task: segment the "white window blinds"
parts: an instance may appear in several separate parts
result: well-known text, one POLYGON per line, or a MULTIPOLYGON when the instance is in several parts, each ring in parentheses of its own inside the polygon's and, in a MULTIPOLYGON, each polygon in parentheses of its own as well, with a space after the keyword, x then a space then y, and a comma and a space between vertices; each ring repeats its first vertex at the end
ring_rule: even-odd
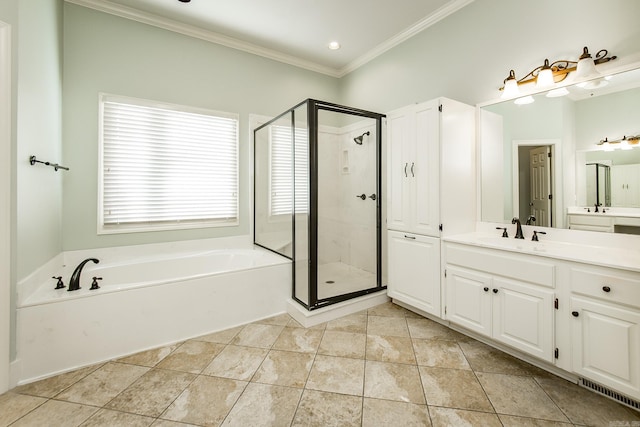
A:
POLYGON ((270 207, 271 215, 291 214, 293 209, 292 198, 294 183, 293 179, 295 175, 295 213, 307 213, 309 208, 308 173, 308 134, 305 128, 296 128, 294 132, 294 139, 295 143, 293 155, 295 159, 295 174, 292 174, 292 138, 291 127, 275 125, 271 128, 271 192, 270 207))
POLYGON ((159 104, 147 101, 102 94, 101 99, 101 192, 99 211, 103 233, 116 228, 122 231, 183 228, 237 224, 238 210, 238 117, 232 114, 198 110, 183 106, 159 104))

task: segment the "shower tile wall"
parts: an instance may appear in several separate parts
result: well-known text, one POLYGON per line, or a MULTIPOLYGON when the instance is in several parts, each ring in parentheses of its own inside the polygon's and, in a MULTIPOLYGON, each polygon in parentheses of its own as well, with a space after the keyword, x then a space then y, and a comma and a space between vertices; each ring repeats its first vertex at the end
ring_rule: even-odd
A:
POLYGON ((376 192, 376 158, 375 129, 372 125, 346 131, 339 130, 335 132, 325 131, 319 133, 319 209, 318 213, 319 229, 318 241, 319 264, 338 262, 375 274, 376 270, 376 246, 375 235, 376 227, 375 202, 368 198, 364 201, 355 196, 364 193, 368 196, 376 192), (357 145, 353 138, 367 131, 371 132, 362 145, 357 145))

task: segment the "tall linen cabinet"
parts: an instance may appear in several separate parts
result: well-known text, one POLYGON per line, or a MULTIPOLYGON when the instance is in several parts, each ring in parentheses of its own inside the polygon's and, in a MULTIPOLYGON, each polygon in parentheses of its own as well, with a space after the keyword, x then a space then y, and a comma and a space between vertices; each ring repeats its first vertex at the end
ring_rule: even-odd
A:
POLYGON ((441 268, 441 236, 474 231, 476 212, 475 135, 475 108, 446 98, 439 98, 433 100, 400 108, 387 114, 387 171, 388 295, 392 298, 427 313, 442 317, 441 268))

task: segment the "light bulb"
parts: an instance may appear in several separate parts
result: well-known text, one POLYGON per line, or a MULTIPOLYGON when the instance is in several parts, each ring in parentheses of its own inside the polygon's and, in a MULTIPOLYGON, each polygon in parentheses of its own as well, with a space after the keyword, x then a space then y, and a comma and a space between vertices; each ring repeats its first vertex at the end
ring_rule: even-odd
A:
POLYGON ((533 97, 529 95, 529 96, 522 97, 515 100, 514 103, 518 105, 524 105, 529 104, 534 102, 534 98, 533 97))
POLYGON ((580 57, 576 69, 576 79, 582 79, 591 78, 599 75, 599 72, 596 70, 595 63, 588 51, 587 47, 583 47, 583 53, 580 57))
POLYGON ((565 87, 561 87, 561 88, 554 89, 549 91, 546 95, 546 97, 551 97, 549 98, 565 96, 569 94, 569 92, 565 87))
POLYGON ((510 71, 510 76, 505 80, 503 92, 500 98, 510 98, 517 97, 520 93, 517 81, 515 78, 515 74, 513 70, 510 71))
POLYGON ((540 88, 551 87, 554 83, 553 73, 550 66, 548 59, 545 59, 544 64, 538 73, 536 80, 536 87, 540 88))

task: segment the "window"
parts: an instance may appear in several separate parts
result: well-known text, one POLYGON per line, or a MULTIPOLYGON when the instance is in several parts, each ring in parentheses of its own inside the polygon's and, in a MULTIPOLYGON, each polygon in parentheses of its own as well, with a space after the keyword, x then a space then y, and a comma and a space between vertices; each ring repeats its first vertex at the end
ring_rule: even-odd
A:
POLYGON ((238 115, 111 95, 100 94, 100 164, 98 233, 110 233, 238 225, 238 115))
MULTIPOLYGON (((292 176, 292 152, 291 127, 274 125, 270 127, 271 133, 271 204, 270 209, 271 215, 291 214, 293 208, 292 203, 293 183, 292 176)), ((295 213, 307 213, 309 208, 308 185, 308 137, 307 130, 303 128, 295 128, 294 138, 295 142, 294 152, 295 160, 295 213)))

